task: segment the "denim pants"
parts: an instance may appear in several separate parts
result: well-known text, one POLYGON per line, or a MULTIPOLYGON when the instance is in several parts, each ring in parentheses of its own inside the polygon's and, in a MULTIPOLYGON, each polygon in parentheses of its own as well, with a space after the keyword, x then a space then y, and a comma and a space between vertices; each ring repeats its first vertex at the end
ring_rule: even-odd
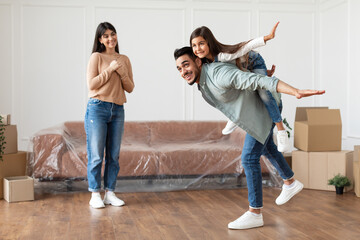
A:
MULTIPOLYGON (((285 180, 292 178, 294 174, 281 153, 277 150, 277 146, 275 144, 273 140, 273 131, 271 130, 269 135, 264 145, 259 142, 254 138, 248 134, 246 134, 244 145, 241 157, 242 166, 244 167, 247 182, 249 206, 252 208, 257 209, 263 207, 262 186, 262 178, 260 162, 260 156, 265 155, 277 170, 281 177, 285 180)), ((279 110, 281 111, 282 106, 280 102, 279 110)))
MULTIPOLYGON (((280 122, 282 121, 282 117, 277 104, 276 101, 272 95, 270 91, 264 89, 260 89, 259 88, 258 93, 264 104, 271 118, 274 123, 280 122)), ((260 54, 252 51, 249 53, 249 57, 250 67, 251 72, 267 76, 267 68, 264 60, 260 54)))
POLYGON ((119 158, 120 148, 124 127, 124 109, 122 105, 118 105, 114 103, 106 102, 96 99, 90 98, 87 105, 87 109, 85 117, 85 126, 87 146, 88 163, 87 166, 88 190, 92 192, 99 192, 101 188, 101 170, 105 152, 104 184, 104 189, 111 191, 115 190, 116 181, 119 170, 119 158))

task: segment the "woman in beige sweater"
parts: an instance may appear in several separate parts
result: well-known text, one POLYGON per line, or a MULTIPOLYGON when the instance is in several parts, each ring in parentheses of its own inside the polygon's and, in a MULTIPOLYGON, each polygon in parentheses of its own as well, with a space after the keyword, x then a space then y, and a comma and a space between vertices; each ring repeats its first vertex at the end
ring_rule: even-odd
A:
POLYGON ((119 171, 119 157, 121 141, 124 127, 124 109, 123 105, 126 101, 125 91, 129 93, 133 91, 134 85, 131 64, 128 57, 119 53, 117 35, 114 26, 107 22, 99 24, 96 31, 92 53, 88 64, 87 73, 87 83, 89 90, 89 98, 85 118, 85 127, 87 143, 88 167, 87 165, 88 190, 93 193, 89 204, 94 208, 104 208, 106 203, 115 206, 121 206, 126 204, 114 194, 117 176, 119 171), (105 150, 104 184, 105 192, 104 200, 101 199, 100 191, 101 189, 101 169, 104 155, 105 150))

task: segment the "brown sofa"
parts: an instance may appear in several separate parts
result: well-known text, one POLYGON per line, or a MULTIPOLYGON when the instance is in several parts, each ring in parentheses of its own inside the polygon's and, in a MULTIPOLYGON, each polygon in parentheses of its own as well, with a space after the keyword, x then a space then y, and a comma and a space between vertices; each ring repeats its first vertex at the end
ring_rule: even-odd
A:
MULTIPOLYGON (((233 133, 225 137, 220 132, 227 122, 183 121, 159 121, 157 122, 126 122, 119 160, 120 166, 119 177, 139 177, 209 175, 228 174, 242 174, 240 157, 245 136, 245 132, 237 128, 233 133)), ((39 131, 32 139, 32 145, 33 151, 29 160, 29 173, 36 178, 49 179, 86 178, 87 170, 86 136, 83 122, 66 122, 59 126, 39 131)), ((269 171, 262 159, 261 163, 264 174, 269 171)))

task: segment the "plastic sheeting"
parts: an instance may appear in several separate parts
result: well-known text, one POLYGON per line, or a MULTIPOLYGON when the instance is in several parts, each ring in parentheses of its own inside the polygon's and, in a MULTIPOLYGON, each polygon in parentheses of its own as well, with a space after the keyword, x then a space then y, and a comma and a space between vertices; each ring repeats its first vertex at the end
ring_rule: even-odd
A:
MULTIPOLYGON (((223 136, 221 131, 227 122, 189 121, 161 121, 157 122, 125 122, 124 131, 119 160, 120 168, 117 184, 116 191, 127 192, 152 191, 166 191, 190 189, 212 189, 246 187, 246 180, 240 158, 246 133, 238 127, 231 135, 223 136)), ((33 136, 29 147, 28 174, 38 179, 37 185, 52 191, 74 191, 87 189, 87 165, 86 136, 83 122, 67 122, 63 124, 40 131, 33 136)), ((281 187, 282 181, 276 170, 263 155, 261 161, 263 180, 264 185, 281 187)))

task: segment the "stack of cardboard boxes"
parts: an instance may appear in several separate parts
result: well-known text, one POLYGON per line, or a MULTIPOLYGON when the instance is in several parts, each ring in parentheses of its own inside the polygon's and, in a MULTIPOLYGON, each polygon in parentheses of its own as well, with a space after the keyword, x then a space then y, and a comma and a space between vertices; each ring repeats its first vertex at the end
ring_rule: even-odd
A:
POLYGON ((4 199, 10 202, 25 201, 30 200, 34 200, 34 182, 32 178, 25 176, 26 172, 26 157, 27 153, 22 151, 18 151, 18 144, 17 129, 16 125, 11 125, 11 120, 10 115, 1 115, 2 119, 2 123, 0 127, 4 128, 4 133, 5 141, 4 148, 5 146, 4 153, 0 162, 0 199, 4 199))
MULTIPOLYGON (((292 152, 292 168, 297 179, 303 183, 305 188, 312 189, 335 191, 335 186, 328 186, 328 180, 338 174, 345 175, 353 182, 353 151, 341 151, 342 126, 340 113, 340 109, 329 109, 326 107, 298 107, 296 111, 294 130, 294 145, 298 150, 292 152)), ((353 185, 349 187, 345 187, 344 191, 348 191, 352 189, 353 185)))

